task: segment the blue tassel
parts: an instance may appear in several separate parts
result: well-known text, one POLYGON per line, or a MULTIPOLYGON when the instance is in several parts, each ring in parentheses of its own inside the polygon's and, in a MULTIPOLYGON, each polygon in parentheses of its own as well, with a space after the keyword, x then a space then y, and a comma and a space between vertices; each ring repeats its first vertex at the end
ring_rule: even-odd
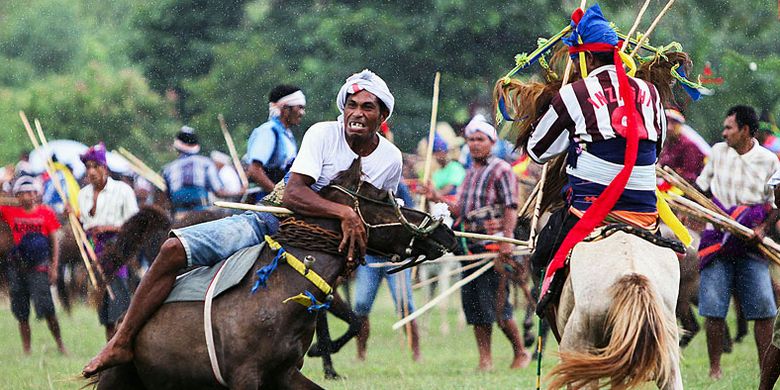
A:
POLYGON ((498 103, 498 107, 505 121, 513 122, 514 120, 508 112, 506 108, 506 105, 503 96, 499 98, 498 103))
POLYGON ((267 281, 270 277, 272 273, 278 266, 278 264, 281 258, 286 252, 284 248, 280 248, 277 253, 273 260, 267 265, 259 269, 256 273, 258 278, 251 289, 251 293, 255 293, 260 287, 267 288, 267 281))
MULTIPOLYGON (((698 101, 701 97, 702 96, 701 92, 697 89, 684 84, 685 83, 680 83, 684 90, 686 91, 693 101, 698 101)), ((681 77, 687 79, 686 75, 682 67, 680 67, 676 69, 676 71, 681 77)))
POLYGON ((304 294, 311 300, 311 303, 307 310, 310 313, 316 312, 323 309, 329 309, 330 307, 330 302, 328 301, 324 302, 326 303, 318 304, 316 299, 312 293, 307 290, 304 290, 304 294))

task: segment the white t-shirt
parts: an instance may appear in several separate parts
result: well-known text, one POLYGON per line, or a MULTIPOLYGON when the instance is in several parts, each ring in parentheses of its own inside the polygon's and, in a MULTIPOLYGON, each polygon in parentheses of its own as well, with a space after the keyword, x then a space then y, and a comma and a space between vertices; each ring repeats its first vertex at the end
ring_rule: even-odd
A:
POLYGON ((218 171, 218 175, 223 184, 223 188, 228 192, 233 193, 237 193, 241 190, 242 184, 239 176, 235 169, 229 165, 225 165, 218 171))
MULTIPOLYGON (((316 192, 326 186, 342 171, 347 169, 358 156, 355 152, 351 150, 346 140, 344 126, 340 121, 316 123, 308 129, 303 138, 300 149, 290 171, 311 177, 316 180, 312 187, 316 192)), ((380 189, 396 191, 401 177, 402 165, 402 156, 400 150, 384 138, 379 136, 379 143, 377 147, 370 155, 361 158, 361 163, 363 179, 380 189)))

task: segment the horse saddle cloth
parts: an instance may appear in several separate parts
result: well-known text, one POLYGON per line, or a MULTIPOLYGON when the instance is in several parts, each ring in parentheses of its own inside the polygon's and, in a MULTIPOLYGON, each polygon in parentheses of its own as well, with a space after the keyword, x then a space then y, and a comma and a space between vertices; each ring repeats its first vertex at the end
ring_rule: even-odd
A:
POLYGON ((214 291, 214 298, 239 283, 252 268, 266 243, 261 244, 239 250, 228 258, 212 266, 196 268, 177 277, 175 284, 165 303, 195 301, 205 301, 206 293, 210 285, 214 280, 218 272, 223 268, 214 291))

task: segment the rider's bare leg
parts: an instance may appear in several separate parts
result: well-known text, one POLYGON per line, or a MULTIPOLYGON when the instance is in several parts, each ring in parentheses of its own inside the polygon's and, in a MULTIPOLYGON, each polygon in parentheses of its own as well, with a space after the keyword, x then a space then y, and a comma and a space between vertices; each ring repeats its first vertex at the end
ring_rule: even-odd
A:
POLYGON ((186 254, 183 246, 178 238, 169 238, 164 242, 159 253, 139 285, 131 302, 128 310, 116 333, 103 349, 85 366, 82 373, 86 378, 102 370, 132 360, 132 341, 145 322, 152 316, 161 305, 172 289, 178 271, 186 266, 186 254))

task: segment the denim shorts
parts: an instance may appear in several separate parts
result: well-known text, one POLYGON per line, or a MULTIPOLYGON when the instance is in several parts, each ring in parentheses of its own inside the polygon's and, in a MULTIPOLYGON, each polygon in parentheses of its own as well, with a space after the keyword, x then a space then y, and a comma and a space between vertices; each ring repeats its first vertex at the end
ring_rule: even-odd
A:
POLYGON ((771 281, 768 261, 747 255, 740 258, 717 257, 701 271, 699 297, 699 314, 705 317, 716 318, 725 318, 727 314, 730 300, 732 294, 739 300, 743 314, 747 320, 767 319, 775 316, 777 312, 771 281))
POLYGON ((265 235, 272 235, 278 230, 279 220, 271 214, 249 211, 244 213, 171 231, 171 235, 177 237, 184 247, 187 259, 187 266, 211 266, 228 257, 237 251, 263 242, 265 235))
POLYGON ((411 278, 411 268, 407 269, 394 274, 389 274, 386 272, 394 266, 384 267, 369 267, 368 264, 388 261, 387 259, 366 254, 365 259, 367 265, 359 266, 356 272, 355 285, 355 312, 357 316, 366 317, 370 312, 382 279, 386 279, 396 308, 400 313, 401 309, 399 299, 401 295, 400 275, 404 275, 406 298, 406 314, 412 313, 415 309, 412 297, 411 278))

